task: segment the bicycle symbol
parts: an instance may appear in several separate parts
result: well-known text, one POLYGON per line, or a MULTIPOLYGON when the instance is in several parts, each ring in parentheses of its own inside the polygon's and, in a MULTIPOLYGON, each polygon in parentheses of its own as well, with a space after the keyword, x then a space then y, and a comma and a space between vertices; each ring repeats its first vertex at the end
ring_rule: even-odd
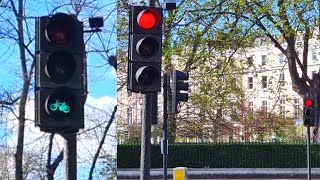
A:
POLYGON ((58 110, 64 112, 64 113, 68 113, 70 112, 70 108, 67 104, 66 106, 66 102, 59 102, 57 99, 55 103, 50 105, 50 110, 54 111, 58 110))

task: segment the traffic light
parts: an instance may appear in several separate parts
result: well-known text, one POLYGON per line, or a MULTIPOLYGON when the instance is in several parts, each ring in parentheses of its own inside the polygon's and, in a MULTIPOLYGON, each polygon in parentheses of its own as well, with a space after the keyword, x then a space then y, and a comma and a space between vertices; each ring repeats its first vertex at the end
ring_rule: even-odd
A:
POLYGON ((184 82, 189 79, 189 75, 188 72, 181 71, 174 69, 173 68, 172 79, 172 111, 173 113, 177 113, 177 107, 179 102, 187 102, 188 100, 188 92, 180 92, 181 90, 184 91, 188 91, 189 87, 189 86, 188 82, 184 82))
POLYGON ((58 13, 51 16, 43 16, 36 19, 36 46, 35 89, 35 120, 36 126, 39 126, 41 131, 50 132, 60 132, 62 133, 75 132, 84 127, 84 104, 86 97, 86 63, 85 50, 83 38, 83 26, 82 22, 78 21, 74 16, 63 13, 58 13))
POLYGON ((303 115, 304 126, 308 127, 308 126, 310 127, 315 126, 315 115, 314 106, 314 102, 313 100, 309 98, 305 98, 304 100, 304 104, 303 115))
POLYGON ((162 8, 149 7, 141 6, 130 6, 129 15, 129 34, 128 57, 128 90, 134 92, 148 93, 161 92, 161 71, 162 49, 162 21, 163 15, 162 8))

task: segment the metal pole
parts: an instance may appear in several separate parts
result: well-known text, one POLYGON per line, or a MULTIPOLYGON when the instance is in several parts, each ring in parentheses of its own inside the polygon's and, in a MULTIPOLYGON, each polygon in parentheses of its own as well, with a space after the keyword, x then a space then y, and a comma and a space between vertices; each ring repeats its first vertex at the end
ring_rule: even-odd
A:
POLYGON ((168 147, 167 140, 167 117, 168 119, 167 109, 168 87, 168 78, 169 76, 165 73, 164 72, 163 79, 163 115, 163 147, 163 180, 167 180, 167 160, 168 156, 167 147, 168 147))
POLYGON ((77 146, 76 137, 76 133, 72 133, 68 134, 62 134, 62 136, 65 140, 65 146, 64 155, 66 162, 65 170, 65 174, 66 180, 77 180, 77 146))
POLYGON ((310 149, 310 126, 307 126, 307 160, 308 176, 308 180, 311 180, 311 164, 310 149))
POLYGON ((140 173, 140 180, 149 180, 150 178, 151 155, 151 128, 152 108, 152 102, 154 95, 151 93, 147 93, 145 96, 143 106, 144 104, 144 118, 143 116, 142 120, 141 147, 141 154, 140 173))
POLYGON ((155 7, 155 0, 147 0, 147 6, 151 7, 155 7))

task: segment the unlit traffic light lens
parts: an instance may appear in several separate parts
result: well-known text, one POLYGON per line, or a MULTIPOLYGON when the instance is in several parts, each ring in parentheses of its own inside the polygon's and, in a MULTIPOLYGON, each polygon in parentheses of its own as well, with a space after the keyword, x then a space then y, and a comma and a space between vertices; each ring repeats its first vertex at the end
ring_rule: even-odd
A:
POLYGON ((72 40, 75 29, 75 23, 73 18, 72 17, 72 16, 62 13, 58 13, 53 16, 52 17, 49 22, 46 30, 46 34, 49 41, 55 44, 62 45, 69 43, 72 40))
POLYGON ((136 80, 139 84, 144 85, 151 85, 154 81, 159 79, 159 77, 158 73, 159 73, 157 68, 150 66, 144 66, 140 68, 139 68, 136 73, 136 80))
POLYGON ((158 20, 159 15, 157 15, 155 11, 147 10, 143 10, 145 11, 140 12, 137 17, 137 21, 140 27, 144 29, 150 29, 154 27, 155 26, 156 26, 158 20))
POLYGON ((305 115, 306 115, 310 116, 312 112, 312 110, 310 109, 306 109, 305 111, 305 115))
POLYGON ((152 37, 147 37, 138 41, 137 46, 137 50, 138 54, 142 56, 147 58, 155 55, 159 50, 159 42, 155 39, 152 37))
POLYGON ((57 82, 58 83, 63 83, 68 80, 72 77, 75 71, 76 64, 73 56, 69 53, 65 51, 57 51, 50 55, 48 61, 46 65, 46 72, 49 78, 57 82))

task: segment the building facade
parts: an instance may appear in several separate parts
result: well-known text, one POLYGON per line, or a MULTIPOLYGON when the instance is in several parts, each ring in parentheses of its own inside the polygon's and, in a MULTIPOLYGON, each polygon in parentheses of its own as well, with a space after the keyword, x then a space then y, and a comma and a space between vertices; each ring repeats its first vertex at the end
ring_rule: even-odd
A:
MULTIPOLYGON (((260 37, 255 39, 255 46, 253 47, 240 50, 234 55, 234 59, 240 59, 239 65, 243 62, 247 62, 245 70, 241 75, 241 81, 245 94, 246 101, 248 106, 252 111, 258 109, 270 113, 278 114, 284 116, 294 119, 295 125, 298 126, 302 124, 302 116, 303 100, 297 93, 292 90, 292 84, 286 57, 269 41, 266 38, 260 37)), ((129 138, 134 132, 129 128, 137 129, 141 123, 141 119, 143 115, 143 95, 141 94, 127 92, 125 82, 126 71, 124 74, 118 75, 118 81, 119 87, 122 86, 118 91, 118 101, 119 107, 117 119, 118 129, 118 140, 129 138)), ((318 73, 320 63, 319 44, 315 38, 310 40, 308 55, 308 75, 311 79, 313 73, 318 73)), ((210 137, 211 129, 216 128, 209 124, 202 126, 202 137, 186 138, 177 138, 177 141, 197 141, 201 138, 201 141, 212 141, 215 139, 210 137), (203 133, 208 133, 205 138, 203 133)), ((239 140, 244 140, 243 135, 245 131, 238 122, 229 121, 235 127, 239 127, 241 133, 235 134, 233 132, 224 134, 219 140, 228 140, 232 139, 239 140)), ((188 119, 195 119, 199 118, 195 114, 199 113, 196 108, 189 108, 193 104, 185 104, 189 109, 187 113, 179 114, 179 116, 188 119)), ((161 92, 158 97, 158 122, 162 123, 163 103, 163 97, 161 92)), ((302 38, 297 38, 297 49, 298 55, 302 60, 302 48, 298 46, 302 44, 302 38)), ((189 82, 192 96, 192 93, 197 91, 197 86, 193 86, 198 83, 195 77, 192 82, 189 82)), ((268 139, 273 139, 272 134, 268 139)), ((255 140, 254 136, 249 140, 255 140)), ((301 77, 301 70, 299 72, 301 77)))

